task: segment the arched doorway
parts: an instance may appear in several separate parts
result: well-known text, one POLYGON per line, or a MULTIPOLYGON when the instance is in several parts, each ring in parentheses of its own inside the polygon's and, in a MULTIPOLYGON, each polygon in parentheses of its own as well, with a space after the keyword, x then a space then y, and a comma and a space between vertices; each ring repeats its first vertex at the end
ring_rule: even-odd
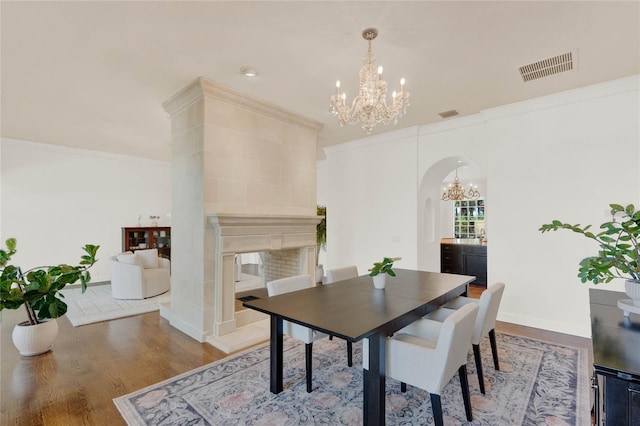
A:
POLYGON ((433 164, 424 174, 421 179, 418 194, 418 268, 422 270, 440 271, 440 242, 442 238, 454 238, 453 213, 453 202, 440 200, 444 186, 452 181, 457 167, 459 177, 462 184, 467 184, 471 181, 478 186, 482 198, 487 199, 487 192, 486 173, 477 162, 469 158, 457 156, 451 156, 443 159, 433 164))

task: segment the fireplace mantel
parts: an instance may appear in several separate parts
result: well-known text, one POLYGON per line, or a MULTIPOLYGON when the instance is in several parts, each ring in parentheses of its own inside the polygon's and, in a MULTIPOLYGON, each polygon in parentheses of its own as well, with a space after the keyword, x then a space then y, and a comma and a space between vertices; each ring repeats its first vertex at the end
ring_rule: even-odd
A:
POLYGON ((241 327, 236 327, 234 270, 236 253, 267 252, 286 250, 298 250, 299 268, 297 273, 315 275, 316 227, 321 220, 322 216, 267 215, 212 213, 207 215, 208 223, 213 229, 214 257, 213 261, 214 277, 214 309, 215 315, 211 337, 206 340, 226 352, 234 351, 256 343, 252 337, 243 342, 241 327))
POLYGON ((225 228, 230 227, 250 227, 254 226, 265 227, 306 227, 310 226, 315 227, 323 217, 317 216, 276 215, 233 214, 225 213, 210 213, 207 216, 211 225, 215 227, 225 228))

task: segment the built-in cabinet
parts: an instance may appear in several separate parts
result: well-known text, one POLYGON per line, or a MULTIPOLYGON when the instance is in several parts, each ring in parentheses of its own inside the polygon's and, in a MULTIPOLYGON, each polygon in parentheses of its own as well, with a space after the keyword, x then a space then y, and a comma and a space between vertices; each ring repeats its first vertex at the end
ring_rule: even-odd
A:
POLYGON ((171 227, 122 227, 122 251, 132 251, 150 248, 157 248, 160 256, 170 259, 171 251, 171 227))
POLYGON ((476 280, 471 284, 487 286, 487 246, 484 244, 472 244, 461 242, 455 239, 443 239, 441 246, 441 272, 446 273, 469 275, 475 276, 476 280))

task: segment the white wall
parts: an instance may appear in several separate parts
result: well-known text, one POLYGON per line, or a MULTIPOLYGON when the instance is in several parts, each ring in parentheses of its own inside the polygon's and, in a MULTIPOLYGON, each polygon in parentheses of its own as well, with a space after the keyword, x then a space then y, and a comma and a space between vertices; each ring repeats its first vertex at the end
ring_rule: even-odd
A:
POLYGON ((372 264, 386 256, 403 258, 396 266, 402 268, 413 268, 417 267, 416 250, 416 223, 415 219, 417 183, 416 174, 416 127, 400 131, 353 142, 326 149, 327 215, 327 260, 324 270, 356 263, 360 274, 364 274, 372 264))
MULTIPOLYGON (((539 234, 539 226, 556 218, 576 223, 600 223, 605 220, 609 203, 637 203, 640 190, 639 78, 634 76, 623 79, 497 108, 472 116, 421 127, 417 136, 396 131, 326 149, 328 182, 327 197, 333 219, 328 227, 330 263, 361 265, 383 255, 401 255, 406 259, 398 267, 418 267, 425 270, 439 269, 440 210, 441 180, 454 168, 458 159, 474 162, 486 172, 486 183, 489 283, 503 281, 507 286, 499 314, 500 320, 589 337, 588 284, 581 284, 576 276, 578 261, 598 249, 591 241, 569 233, 539 234), (380 172, 371 165, 382 156, 392 158, 380 172), (394 228, 381 238, 375 229, 386 223, 394 228), (391 234, 401 236, 392 242, 391 234), (388 201, 372 203, 371 199, 388 201)), ((600 287, 619 291, 624 283, 618 282, 600 287)))
MULTIPOLYGON (((557 232, 542 235, 538 230, 541 224, 557 219, 573 223, 598 225, 608 219, 608 204, 613 203, 638 203, 638 156, 640 140, 639 128, 638 81, 636 77, 555 95, 506 108, 486 112, 487 122, 489 162, 487 179, 490 184, 489 280, 507 282, 501 319, 513 322, 585 336, 590 336, 588 301, 588 284, 582 284, 576 276, 580 259, 597 252, 597 244, 571 232, 557 232)), ((623 280, 598 287, 622 290, 623 280)))
POLYGON ((18 253, 13 259, 24 268, 61 263, 75 264, 84 253, 81 248, 87 243, 100 245, 99 261, 92 269, 93 282, 109 280, 108 257, 121 251, 121 227, 137 225, 138 215, 143 214, 142 225, 150 225, 149 215, 161 215, 160 226, 170 226, 170 162, 164 162, 10 139, 2 139, 0 143, 1 159, 1 185, 2 205, 0 228, 2 241, 12 236, 18 239, 18 253))

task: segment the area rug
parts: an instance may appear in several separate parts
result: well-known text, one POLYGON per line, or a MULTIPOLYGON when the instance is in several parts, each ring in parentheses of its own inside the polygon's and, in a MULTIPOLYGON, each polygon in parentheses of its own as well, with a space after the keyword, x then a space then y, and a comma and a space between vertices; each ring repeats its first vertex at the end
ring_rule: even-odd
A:
MULTIPOLYGON (((339 339, 315 341, 313 349, 313 393, 306 393, 304 345, 288 337, 284 343, 284 391, 276 395, 269 392, 269 349, 268 345, 210 364, 113 400, 128 425, 362 425, 362 391, 361 344, 353 344, 354 367, 347 367, 345 342, 339 339)), ((471 425, 589 425, 589 407, 587 350, 503 333, 497 333, 501 371, 494 371, 488 341, 481 344, 487 395, 480 394, 472 353, 469 354, 468 370, 474 419, 471 425)), ((406 393, 401 393, 399 381, 386 379, 386 424, 391 425, 431 425, 433 420, 429 394, 409 385, 406 393)), ((467 424, 459 381, 457 375, 446 385, 442 398, 445 425, 467 424)))
POLYGON ((111 297, 111 285, 96 285, 88 287, 83 295, 80 287, 74 288, 67 288, 62 291, 65 303, 69 306, 66 315, 73 326, 78 326, 130 316, 141 314, 159 310, 159 303, 170 301, 170 293, 168 292, 158 296, 141 300, 118 300, 111 297))

